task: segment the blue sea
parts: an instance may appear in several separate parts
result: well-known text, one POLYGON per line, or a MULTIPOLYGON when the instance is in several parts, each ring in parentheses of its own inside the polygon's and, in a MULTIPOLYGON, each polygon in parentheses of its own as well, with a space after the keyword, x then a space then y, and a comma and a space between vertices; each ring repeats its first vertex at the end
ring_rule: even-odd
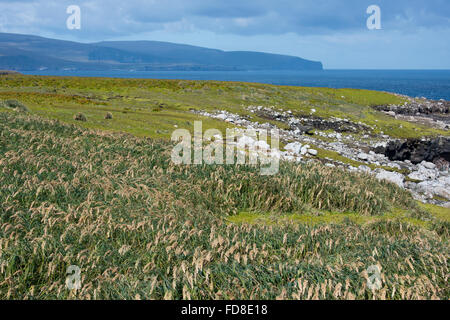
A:
POLYGON ((203 80, 236 81, 253 82, 280 85, 339 88, 352 88, 376 90, 397 93, 414 97, 425 97, 431 99, 441 99, 450 100, 450 70, 325 70, 323 71, 150 71, 146 72, 130 71, 52 71, 22 72, 26 74, 66 76, 133 78, 174 79, 203 80))

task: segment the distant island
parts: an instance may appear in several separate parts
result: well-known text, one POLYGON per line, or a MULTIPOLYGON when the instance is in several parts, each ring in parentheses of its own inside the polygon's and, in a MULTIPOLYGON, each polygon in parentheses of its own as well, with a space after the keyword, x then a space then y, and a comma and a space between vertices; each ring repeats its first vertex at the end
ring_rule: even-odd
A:
POLYGON ((37 36, 5 33, 0 33, 0 69, 23 71, 54 70, 104 71, 119 70, 152 71, 244 71, 269 70, 323 70, 322 62, 306 60, 299 57, 258 52, 242 51, 225 51, 182 44, 154 41, 121 41, 90 43, 82 43, 52 39, 37 36))

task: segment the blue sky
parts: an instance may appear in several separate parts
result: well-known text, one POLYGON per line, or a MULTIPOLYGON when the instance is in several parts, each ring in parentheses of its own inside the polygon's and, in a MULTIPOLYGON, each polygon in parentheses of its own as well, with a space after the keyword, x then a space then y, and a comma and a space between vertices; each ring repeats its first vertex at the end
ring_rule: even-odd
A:
POLYGON ((86 42, 109 40, 156 40, 190 44, 226 50, 246 50, 288 54, 322 62, 327 69, 450 69, 450 0, 246 0, 83 0, 24 0, 10 1, 0 0, 0 32, 23 33, 86 42), (68 30, 66 26, 66 8, 70 5, 79 5, 81 9, 81 30, 68 30), (381 30, 367 30, 366 21, 369 16, 366 12, 368 5, 378 5, 381 9, 381 30))

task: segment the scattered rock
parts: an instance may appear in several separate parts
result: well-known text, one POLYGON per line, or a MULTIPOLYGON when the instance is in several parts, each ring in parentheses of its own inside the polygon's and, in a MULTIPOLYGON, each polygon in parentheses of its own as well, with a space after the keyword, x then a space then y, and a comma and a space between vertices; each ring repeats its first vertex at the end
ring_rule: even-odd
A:
POLYGON ((307 154, 310 147, 309 145, 304 145, 303 147, 302 145, 301 152, 300 150, 301 155, 305 155, 307 154))
POLYGON ((433 163, 424 161, 420 163, 422 164, 421 165, 426 168, 428 169, 432 169, 431 170, 436 168, 436 165, 433 163))
POLYGON ((404 177, 402 174, 395 172, 391 172, 381 169, 376 169, 375 171, 376 175, 376 178, 380 180, 386 180, 394 183, 403 188, 404 186, 404 177))
POLYGON ((450 101, 446 101, 420 100, 410 100, 410 102, 405 105, 384 105, 372 107, 376 110, 381 111, 388 113, 408 115, 421 115, 444 114, 450 114, 450 101))
POLYGON ((301 154, 301 152, 302 144, 298 142, 293 142, 295 143, 290 143, 285 146, 285 150, 292 152, 294 154, 301 154))
POLYGON ((449 188, 445 188, 440 186, 438 186, 433 189, 433 192, 435 195, 445 199, 450 200, 450 190, 449 188))
POLYGON ((369 155, 368 155, 364 153, 359 153, 358 156, 359 159, 362 160, 367 161, 369 159, 369 155))
MULTIPOLYGON (((243 116, 224 111, 219 111, 215 113, 193 110, 195 113, 235 124, 243 132, 249 129, 257 131, 261 129, 267 130, 278 129, 280 139, 287 143, 283 152, 275 149, 269 149, 271 155, 287 161, 303 162, 318 161, 311 157, 302 159, 303 155, 318 156, 317 150, 311 149, 310 145, 335 152, 341 156, 354 161, 363 161, 367 163, 356 168, 343 161, 336 159, 332 156, 321 160, 327 167, 337 167, 350 171, 372 174, 378 179, 392 182, 411 191, 415 198, 425 202, 442 204, 443 201, 436 198, 447 198, 450 185, 448 180, 450 164, 448 160, 450 155, 449 137, 442 137, 431 140, 419 139, 414 139, 399 141, 393 140, 383 133, 376 135, 373 131, 377 126, 371 127, 345 119, 334 118, 324 119, 311 115, 298 115, 294 113, 273 107, 249 106, 248 111, 262 118, 273 120, 287 124, 289 129, 282 129, 272 122, 260 123, 252 120, 252 116, 243 116), (400 172, 393 172, 379 168, 372 171, 368 164, 380 167, 390 167, 400 172), (352 132, 362 133, 362 135, 353 135, 352 132), (316 136, 308 136, 303 133, 308 133, 316 136), (350 132, 343 136, 342 132, 350 132), (407 182, 404 175, 408 175, 407 182)), ((249 137, 241 137, 238 141, 238 147, 256 147, 256 152, 270 148, 268 144, 249 137)), ((394 111, 388 111, 392 116, 394 111)))
POLYGON ((215 117, 218 119, 223 120, 227 119, 227 115, 223 113, 219 114, 215 117))
POLYGON ((358 170, 362 172, 370 173, 372 171, 370 167, 363 165, 362 165, 358 167, 358 170))
POLYGON ((413 180, 422 181, 431 180, 436 178, 438 174, 435 170, 431 170, 426 168, 422 166, 419 166, 419 170, 412 173, 408 175, 409 178, 413 180))
POLYGON ((397 119, 421 124, 440 129, 450 129, 450 101, 435 101, 426 99, 422 99, 408 99, 411 100, 403 105, 389 105, 375 106, 374 109, 385 113, 395 117, 397 119))
POLYGON ((428 194, 430 198, 436 196, 450 200, 450 183, 449 179, 444 178, 440 178, 440 179, 433 181, 425 181, 417 184, 416 189, 416 191, 418 191, 425 194, 428 194))
POLYGON ((362 123, 355 123, 345 119, 334 118, 326 119, 312 115, 315 109, 311 109, 310 115, 304 115, 296 118, 290 111, 282 112, 277 111, 272 108, 264 107, 260 106, 256 107, 249 106, 249 111, 255 113, 260 117, 266 119, 280 121, 287 124, 291 127, 291 130, 298 130, 309 135, 313 135, 313 131, 314 129, 323 131, 330 130, 337 132, 351 132, 356 133, 362 131, 371 131, 370 127, 362 123))

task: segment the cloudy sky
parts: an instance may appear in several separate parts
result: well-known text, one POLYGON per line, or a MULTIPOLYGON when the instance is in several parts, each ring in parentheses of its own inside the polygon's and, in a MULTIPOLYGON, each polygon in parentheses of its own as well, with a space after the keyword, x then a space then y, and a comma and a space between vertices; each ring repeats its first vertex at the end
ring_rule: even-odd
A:
POLYGON ((248 50, 287 54, 320 61, 329 69, 450 69, 450 0, 125 0, 16 0, 12 1, 0 0, 0 32, 23 33, 83 42, 90 42, 106 40, 156 40, 190 44, 226 50, 248 50), (67 30, 66 23, 68 16, 66 10, 69 5, 78 5, 81 9, 81 30, 67 30), (366 23, 370 15, 366 11, 370 5, 378 5, 381 9, 381 30, 368 30, 366 23))

